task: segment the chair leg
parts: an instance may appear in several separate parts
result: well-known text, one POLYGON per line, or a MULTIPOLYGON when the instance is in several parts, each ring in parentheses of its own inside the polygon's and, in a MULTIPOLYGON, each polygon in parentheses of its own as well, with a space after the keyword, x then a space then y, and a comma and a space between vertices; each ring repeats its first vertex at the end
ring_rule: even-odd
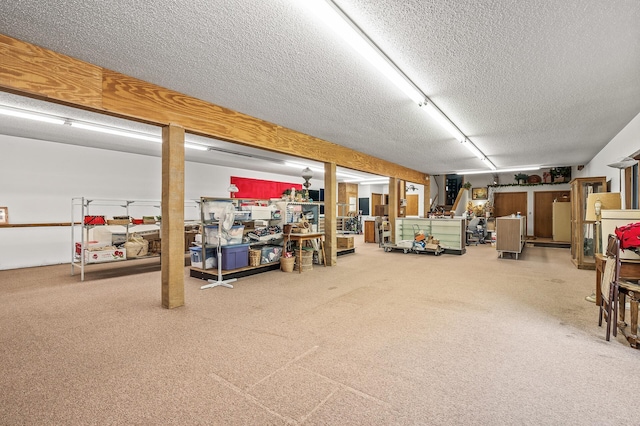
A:
POLYGON ((606 299, 602 301, 603 305, 606 309, 604 311, 604 319, 606 323, 605 328, 606 326, 606 341, 610 341, 611 329, 611 323, 612 303, 612 299, 613 289, 611 285, 607 301, 606 299))
POLYGON ((611 311, 611 307, 610 302, 607 307, 607 309, 605 313, 605 319, 606 325, 605 323, 606 331, 606 341, 610 341, 611 327, 610 329, 611 321, 611 317, 610 315, 611 311))
POLYGON ((600 302, 599 309, 599 313, 598 326, 602 327, 603 312, 603 308, 604 302, 602 299, 600 302))
POLYGON ((613 312, 610 318, 611 326, 613 329, 613 336, 616 337, 617 335, 617 329, 618 307, 618 292, 616 287, 612 286, 612 293, 611 304, 613 312))
POLYGON ((619 293, 618 305, 619 307, 618 316, 618 320, 622 327, 625 323, 626 309, 625 303, 626 305, 626 297, 625 293, 619 293))

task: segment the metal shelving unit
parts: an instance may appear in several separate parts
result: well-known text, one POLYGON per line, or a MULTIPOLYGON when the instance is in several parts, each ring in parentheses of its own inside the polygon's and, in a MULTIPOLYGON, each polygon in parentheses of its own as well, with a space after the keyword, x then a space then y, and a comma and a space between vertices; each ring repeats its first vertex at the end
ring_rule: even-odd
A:
MULTIPOLYGON (((88 261, 88 250, 91 233, 100 227, 113 226, 122 226, 124 231, 115 235, 123 235, 118 243, 112 245, 118 246, 129 240, 129 235, 136 231, 136 226, 142 226, 146 224, 136 225, 131 223, 120 225, 99 224, 85 224, 85 217, 97 214, 101 216, 125 216, 130 217, 133 211, 139 216, 160 216, 161 210, 160 200, 152 200, 104 199, 81 197, 74 197, 71 201, 71 275, 75 274, 77 267, 80 271, 81 282, 85 277, 85 269, 87 265, 110 263, 119 263, 124 261, 153 258, 159 258, 160 254, 153 254, 130 259, 126 259, 126 251, 121 249, 122 253, 114 253, 113 257, 107 260, 97 259, 93 261, 88 261), (80 254, 77 254, 76 243, 80 244, 80 254)), ((199 206, 197 201, 185 201, 185 208, 199 206)), ((150 232, 155 233, 155 230, 146 230, 136 232, 142 234, 150 232)), ((160 232, 160 222, 156 222, 158 226, 157 232, 160 232)))

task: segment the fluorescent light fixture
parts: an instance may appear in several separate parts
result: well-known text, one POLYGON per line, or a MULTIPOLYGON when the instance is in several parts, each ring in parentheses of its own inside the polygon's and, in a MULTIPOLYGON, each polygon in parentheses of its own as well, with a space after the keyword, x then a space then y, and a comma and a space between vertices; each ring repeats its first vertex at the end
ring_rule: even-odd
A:
POLYGON ((323 174, 324 173, 324 169, 319 167, 311 166, 304 164, 291 162, 289 161, 285 161, 284 164, 289 167, 302 169, 307 168, 315 172, 323 174))
MULTIPOLYGON (((319 167, 313 166, 306 164, 288 161, 284 161, 284 165, 289 167, 302 169, 306 168, 310 168, 311 170, 320 174, 324 174, 324 169, 319 167)), ((360 179, 362 177, 354 174, 337 171, 335 176, 356 179, 360 179)))
POLYGON ((490 169, 494 171, 497 170, 497 167, 486 157, 481 160, 482 161, 490 168, 490 169))
POLYGON ((161 137, 143 133, 126 130, 119 129, 112 127, 105 126, 86 123, 83 122, 71 121, 71 126, 81 129, 116 135, 125 137, 139 139, 159 143, 163 142, 161 137))
POLYGON ((489 174, 514 172, 540 170, 541 166, 528 166, 526 167, 513 168, 505 169, 495 169, 491 171, 474 171, 462 172, 458 172, 457 175, 464 175, 485 174, 489 174))
POLYGON ((477 157, 478 159, 483 160, 486 158, 484 154, 471 142, 467 139, 466 139, 461 142, 463 146, 477 157))
POLYGON ((381 177, 382 176, 378 176, 377 177, 369 178, 365 178, 349 179, 345 180, 346 183, 350 183, 371 184, 388 184, 389 182, 389 178, 381 177))
POLYGON ((420 107, 426 112, 433 118, 459 142, 463 142, 466 138, 454 124, 432 103, 428 102, 420 107))
POLYGON ((369 181, 360 181, 359 184, 362 185, 387 185, 389 184, 389 180, 387 179, 388 180, 369 181))
POLYGON ((43 122, 54 124, 65 124, 66 120, 60 117, 34 112, 23 110, 16 108, 5 106, 0 106, 0 114, 15 117, 28 119, 43 122))
POLYGON ((184 147, 190 149, 202 151, 208 151, 208 147, 207 146, 191 143, 185 142, 184 147))
POLYGON ((313 12, 317 16, 325 22, 328 27, 332 29, 347 42, 350 46, 366 59, 411 99, 418 104, 422 104, 426 98, 389 59, 350 19, 332 0, 308 0, 304 2, 313 12))

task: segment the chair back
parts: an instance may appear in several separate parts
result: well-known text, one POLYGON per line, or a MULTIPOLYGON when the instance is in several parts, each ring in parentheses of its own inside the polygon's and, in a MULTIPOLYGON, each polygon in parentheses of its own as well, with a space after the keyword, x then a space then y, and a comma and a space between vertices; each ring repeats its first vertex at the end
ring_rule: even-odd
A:
POLYGON ((620 272, 620 242, 616 235, 609 234, 605 260, 606 261, 601 284, 601 290, 602 296, 608 301, 609 298, 611 285, 615 285, 619 278, 620 272))

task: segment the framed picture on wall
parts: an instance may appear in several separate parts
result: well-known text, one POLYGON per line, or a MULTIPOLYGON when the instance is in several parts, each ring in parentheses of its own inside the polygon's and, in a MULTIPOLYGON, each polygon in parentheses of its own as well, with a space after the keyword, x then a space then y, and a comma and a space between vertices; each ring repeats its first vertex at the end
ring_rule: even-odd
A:
POLYGON ((478 188, 472 188, 472 199, 475 200, 487 200, 488 198, 488 189, 485 187, 482 187, 478 188))
POLYGON ((6 207, 0 207, 0 224, 4 224, 8 223, 8 208, 6 207))

